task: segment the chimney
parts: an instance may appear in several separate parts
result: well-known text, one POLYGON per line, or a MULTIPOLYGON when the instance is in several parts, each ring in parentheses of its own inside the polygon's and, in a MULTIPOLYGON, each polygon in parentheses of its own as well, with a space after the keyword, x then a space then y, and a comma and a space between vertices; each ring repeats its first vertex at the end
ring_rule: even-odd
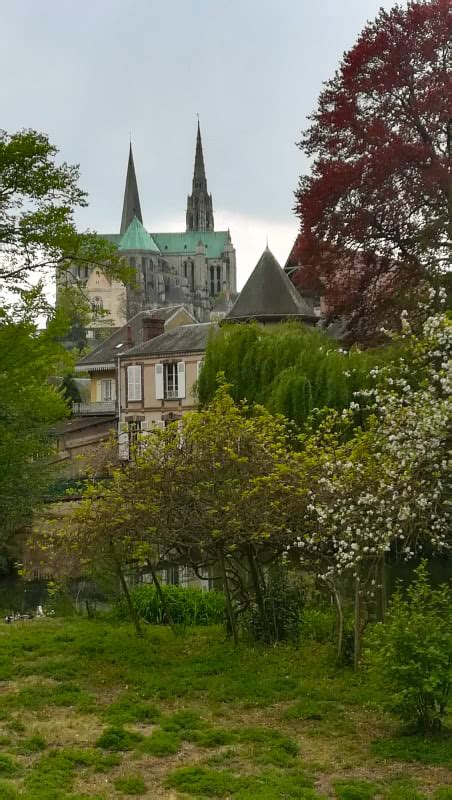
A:
POLYGON ((160 318, 143 317, 142 322, 142 341, 144 342, 163 334, 164 330, 164 320, 160 318))
POLYGON ((133 347, 134 343, 131 325, 127 325, 126 332, 126 340, 125 345, 126 343, 128 347, 133 347))

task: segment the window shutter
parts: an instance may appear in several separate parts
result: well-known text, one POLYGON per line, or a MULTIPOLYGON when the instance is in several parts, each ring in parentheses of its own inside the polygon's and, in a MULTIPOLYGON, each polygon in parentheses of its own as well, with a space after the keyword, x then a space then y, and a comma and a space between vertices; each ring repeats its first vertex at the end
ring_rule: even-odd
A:
POLYGON ((163 364, 159 363, 155 365, 155 397, 160 400, 164 398, 164 373, 163 364))
POLYGON ((178 398, 181 399, 185 398, 186 394, 185 382, 185 362, 178 362, 177 366, 178 378, 178 398))
POLYGON ((132 365, 127 367, 127 393, 128 401, 140 401, 142 398, 141 375, 141 366, 132 365))
POLYGON ((204 362, 205 361, 201 360, 197 362, 197 379, 199 379, 200 374, 204 364, 204 362))
POLYGON ((122 461, 129 461, 129 436, 127 431, 120 430, 118 437, 118 441, 119 459, 122 461))

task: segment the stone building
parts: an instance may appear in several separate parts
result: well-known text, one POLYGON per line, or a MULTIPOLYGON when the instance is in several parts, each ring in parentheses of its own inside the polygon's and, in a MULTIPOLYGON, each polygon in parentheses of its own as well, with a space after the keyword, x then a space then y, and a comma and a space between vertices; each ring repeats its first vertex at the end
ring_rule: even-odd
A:
POLYGON ((93 309, 106 312, 93 322, 94 326, 104 327, 109 324, 118 328, 139 311, 169 305, 183 305, 200 322, 209 321, 211 311, 219 294, 236 295, 236 255, 229 230, 215 231, 212 195, 208 193, 200 128, 198 123, 192 191, 187 198, 185 231, 176 233, 150 232, 144 227, 132 148, 130 144, 120 229, 118 233, 103 233, 99 235, 113 243, 136 272, 136 285, 133 289, 109 278, 98 269, 79 268, 77 276, 66 275, 66 281, 77 280, 82 282, 93 309))

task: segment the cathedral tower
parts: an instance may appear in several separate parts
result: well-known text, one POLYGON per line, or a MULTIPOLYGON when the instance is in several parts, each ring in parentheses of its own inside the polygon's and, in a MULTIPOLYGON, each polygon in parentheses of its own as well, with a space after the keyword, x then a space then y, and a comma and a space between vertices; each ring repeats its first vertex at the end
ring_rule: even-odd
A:
POLYGON ((131 143, 130 143, 128 163, 124 196, 122 217, 121 221, 120 234, 124 234, 135 217, 142 223, 143 223, 136 177, 131 143))
POLYGON ((199 119, 198 122, 195 161, 192 188, 192 194, 188 196, 187 201, 186 224, 186 231, 214 231, 214 222, 212 202, 212 197, 207 190, 207 182, 204 163, 201 136, 199 123, 199 119))

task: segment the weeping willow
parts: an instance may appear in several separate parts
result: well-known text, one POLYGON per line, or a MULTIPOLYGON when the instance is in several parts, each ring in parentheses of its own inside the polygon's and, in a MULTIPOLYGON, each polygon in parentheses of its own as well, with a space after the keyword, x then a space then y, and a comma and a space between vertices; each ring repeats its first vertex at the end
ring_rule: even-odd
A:
POLYGON ((313 410, 327 407, 342 410, 353 400, 354 392, 372 385, 371 368, 396 358, 393 347, 362 351, 353 347, 348 353, 321 331, 295 323, 286 323, 267 329, 257 324, 237 324, 225 325, 210 338, 198 384, 198 399, 202 407, 212 399, 218 384, 218 376, 222 372, 227 383, 231 385, 231 393, 235 401, 245 400, 262 404, 274 413, 280 413, 301 426, 313 410))

